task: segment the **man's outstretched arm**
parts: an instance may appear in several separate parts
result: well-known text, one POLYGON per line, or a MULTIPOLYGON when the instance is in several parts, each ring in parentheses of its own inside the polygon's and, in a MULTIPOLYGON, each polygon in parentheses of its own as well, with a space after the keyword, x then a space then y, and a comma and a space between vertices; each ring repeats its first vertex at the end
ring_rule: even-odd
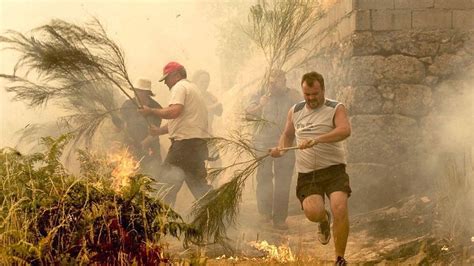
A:
POLYGON ((143 108, 139 109, 138 108, 138 112, 145 116, 152 115, 158 116, 159 117, 163 119, 175 119, 180 116, 184 109, 184 105, 180 104, 173 104, 169 106, 164 108, 159 109, 157 108, 150 108, 147 106, 143 106, 143 108))

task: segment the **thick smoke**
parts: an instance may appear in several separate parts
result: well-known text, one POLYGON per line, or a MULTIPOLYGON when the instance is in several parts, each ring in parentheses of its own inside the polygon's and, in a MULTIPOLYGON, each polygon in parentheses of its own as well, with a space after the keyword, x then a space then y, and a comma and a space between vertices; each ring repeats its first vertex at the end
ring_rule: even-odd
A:
MULTIPOLYGON (((216 34, 216 28, 205 12, 212 3, 163 1, 155 2, 140 2, 132 4, 118 1, 97 2, 85 1, 75 3, 56 1, 42 1, 34 4, 26 2, 7 1, 2 3, 0 31, 2 35, 9 29, 25 33, 56 18, 80 24, 85 23, 94 16, 103 23, 108 34, 123 49, 131 79, 134 80, 139 77, 148 77, 153 81, 152 88, 156 95, 155 99, 163 105, 167 104, 169 95, 168 88, 158 80, 162 73, 163 66, 170 61, 177 61, 186 66, 190 75, 198 69, 205 69, 212 74, 211 86, 219 88, 220 80, 220 73, 217 55, 215 51, 217 43, 216 34)), ((11 102, 12 95, 7 94, 3 88, 0 93, 1 104, 0 119, 2 126, 0 145, 16 146, 17 138, 16 132, 30 124, 54 121, 56 117, 63 115, 59 109, 51 106, 38 110, 28 110, 23 103, 11 102)), ((11 51, 1 51, 0 69, 1 73, 11 74, 18 55, 11 51)), ((5 85, 2 80, 1 87, 5 85)))
MULTIPOLYGON (((128 69, 132 78, 147 77, 153 81, 152 87, 157 101, 164 106, 168 103, 169 93, 168 88, 162 83, 158 83, 162 68, 168 61, 176 61, 186 66, 189 78, 197 69, 203 69, 209 72, 211 77, 209 91, 219 98, 223 105, 224 111, 222 117, 215 119, 213 134, 225 136, 229 131, 238 130, 246 131, 241 122, 246 99, 251 92, 259 87, 265 72, 266 63, 261 54, 257 53, 248 54, 248 58, 240 62, 239 68, 234 72, 234 66, 221 64, 218 57, 226 54, 219 39, 232 26, 238 29, 233 18, 244 19, 250 2, 228 3, 234 12, 227 10, 225 4, 209 1, 188 2, 163 0, 158 2, 148 1, 133 4, 121 1, 111 1, 106 4, 88 1, 80 3, 65 3, 58 1, 43 1, 36 3, 7 1, 1 4, 1 17, 0 32, 4 33, 8 29, 24 32, 49 22, 53 17, 83 24, 90 16, 96 16, 105 26, 108 33, 122 48, 126 56, 128 69)), ((443 82, 433 89, 433 108, 431 114, 419 122, 424 134, 421 143, 422 166, 425 175, 439 178, 448 155, 453 155, 458 165, 463 167, 467 157, 472 165, 474 136, 474 82, 473 73, 469 73, 464 77, 443 82)), ((17 131, 29 127, 34 123, 49 123, 54 126, 55 119, 62 115, 61 109, 51 106, 41 110, 29 110, 21 103, 11 101, 12 96, 0 89, 0 146, 16 146, 18 142, 17 131)), ((243 195, 244 202, 241 211, 256 214, 254 179, 250 179, 243 195)), ((194 197, 184 185, 176 202, 177 211, 184 214, 189 213, 194 197)), ((9 51, 1 51, 0 73, 11 73, 17 58, 9 51)), ((288 87, 300 91, 299 74, 288 76, 288 87)), ((290 198, 290 208, 301 213, 292 187, 290 198)), ((246 44, 248 48, 254 48, 244 35, 237 35, 235 40, 229 39, 233 42, 246 44)), ((244 216, 239 225, 243 227, 256 223, 252 215, 244 216)), ((168 137, 164 135, 161 139, 163 158, 169 147, 168 137)), ((220 163, 224 165, 233 160, 246 159, 233 156, 224 156, 220 163)), ((321 1, 323 8, 329 8, 336 0, 321 1)), ((227 175, 213 184, 217 186, 229 179, 227 175)), ((175 172, 166 172, 172 176, 180 176, 175 172)), ((45 131, 43 135, 48 135, 52 131, 45 131)), ((4 83, 0 81, 0 87, 4 87, 4 83)), ((474 184, 471 178, 470 187, 474 184)))

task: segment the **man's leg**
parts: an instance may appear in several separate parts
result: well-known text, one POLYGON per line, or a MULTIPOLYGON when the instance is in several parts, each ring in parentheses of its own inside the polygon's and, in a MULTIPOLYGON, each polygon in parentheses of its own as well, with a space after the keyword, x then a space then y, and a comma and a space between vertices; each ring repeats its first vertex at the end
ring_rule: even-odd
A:
POLYGON ((340 256, 343 257, 345 252, 349 231, 348 206, 348 196, 346 192, 336 191, 329 194, 331 210, 334 218, 333 223, 333 233, 335 248, 336 257, 340 256))
POLYGON ((165 193, 164 201, 171 206, 174 206, 178 193, 181 188, 185 178, 185 173, 182 168, 181 165, 185 158, 183 157, 184 151, 183 147, 183 143, 177 141, 172 143, 170 147, 164 163, 162 168, 161 168, 159 180, 162 184, 162 189, 165 191, 159 191, 165 193))
POLYGON ((273 210, 273 219, 274 225, 285 225, 282 227, 286 227, 285 222, 288 215, 288 210, 290 189, 292 178, 294 166, 294 156, 287 157, 278 158, 274 160, 274 170, 275 174, 274 183, 273 210))
POLYGON ((194 139, 190 140, 186 140, 185 143, 186 150, 185 151, 185 159, 182 166, 186 174, 186 182, 195 199, 198 200, 208 192, 213 187, 208 184, 207 179, 207 171, 205 165, 205 161, 208 157, 208 150, 206 141, 201 139, 194 139))
POLYGON ((272 213, 273 205, 272 207, 273 197, 273 173, 272 168, 273 164, 273 160, 264 160, 262 164, 258 167, 256 175, 256 182, 257 180, 256 190, 257 206, 259 214, 263 216, 268 218, 272 217, 272 213))
POLYGON ((206 176, 204 174, 204 176, 194 173, 187 172, 186 175, 185 180, 188 187, 196 200, 198 200, 203 196, 210 190, 212 189, 212 185, 211 187, 207 182, 206 176))
POLYGON ((177 195, 181 188, 185 178, 185 174, 181 169, 173 165, 167 164, 162 167, 159 175, 158 182, 159 188, 159 194, 164 194, 164 199, 163 197, 164 202, 173 207, 174 207, 176 201, 177 195))
POLYGON ((173 184, 167 184, 163 187, 164 189, 165 197, 163 198, 164 202, 168 204, 169 206, 174 207, 176 202, 178 192, 179 192, 182 186, 183 181, 181 181, 181 182, 173 184))
POLYGON ((318 194, 314 194, 308 196, 304 199, 302 204, 305 216, 306 216, 308 220, 319 223, 327 220, 327 217, 326 212, 324 206, 324 201, 323 196, 322 196, 318 194))
POLYGON ((318 239, 320 243, 324 245, 328 244, 331 236, 330 227, 330 220, 329 213, 325 209, 324 204, 324 200, 323 196, 317 194, 313 194, 304 199, 303 204, 304 213, 309 220, 318 223, 318 239))

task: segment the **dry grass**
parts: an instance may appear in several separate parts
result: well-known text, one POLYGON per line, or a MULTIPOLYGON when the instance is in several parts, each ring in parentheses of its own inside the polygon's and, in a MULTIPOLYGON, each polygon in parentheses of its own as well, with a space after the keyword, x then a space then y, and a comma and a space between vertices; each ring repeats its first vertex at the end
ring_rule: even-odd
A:
POLYGON ((439 196, 437 210, 437 218, 435 224, 435 233, 437 237, 442 239, 445 244, 445 257, 452 257, 452 259, 460 259, 458 255, 466 253, 466 250, 473 249, 474 245, 471 238, 474 237, 474 180, 472 160, 472 155, 469 150, 460 155, 450 154, 445 154, 446 162, 443 174, 437 181, 437 190, 439 196))

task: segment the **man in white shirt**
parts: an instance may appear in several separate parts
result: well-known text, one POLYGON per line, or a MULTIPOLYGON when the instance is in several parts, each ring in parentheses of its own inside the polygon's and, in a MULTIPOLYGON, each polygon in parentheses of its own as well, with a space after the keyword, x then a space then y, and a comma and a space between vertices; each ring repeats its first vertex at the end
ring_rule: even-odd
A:
POLYGON ((165 180, 171 187, 165 198, 166 202, 171 205, 175 204, 177 194, 185 180, 195 198, 199 199, 212 187, 208 185, 206 178, 207 174, 205 166, 205 161, 208 156, 207 139, 210 137, 208 131, 208 117, 207 108, 199 90, 196 85, 187 80, 187 74, 185 68, 177 62, 170 62, 163 68, 163 77, 159 80, 164 82, 169 88, 171 93, 169 106, 161 109, 153 109, 146 106, 138 111, 143 115, 153 115, 170 121, 167 124, 159 128, 152 128, 151 133, 156 135, 169 134, 172 143, 165 161, 165 165, 177 167, 184 172, 184 179, 165 180))

